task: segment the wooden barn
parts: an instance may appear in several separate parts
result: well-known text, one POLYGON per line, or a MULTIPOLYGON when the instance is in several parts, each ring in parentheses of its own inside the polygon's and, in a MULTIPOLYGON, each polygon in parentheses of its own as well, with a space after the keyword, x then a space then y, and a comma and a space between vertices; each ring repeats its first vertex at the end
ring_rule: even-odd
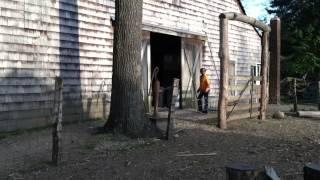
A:
MULTIPOLYGON (((92 118, 104 118, 108 116, 111 89, 113 38, 113 32, 112 21, 114 17, 115 5, 114 0, 0 0, 0 132, 42 126, 52 122, 51 118, 53 102, 54 79, 57 75, 63 79, 64 87, 64 100, 63 115, 65 121, 79 121, 92 118)), ((172 78, 181 78, 181 90, 178 105, 183 108, 195 107, 195 91, 197 87, 200 67, 206 67, 211 83, 210 101, 209 105, 211 109, 216 109, 218 100, 220 61, 218 56, 219 48, 219 13, 230 12, 244 13, 240 0, 144 0, 143 13, 143 36, 141 50, 142 54, 143 82, 142 86, 144 99, 148 102, 148 95, 152 71, 157 65, 160 69, 159 79, 163 89, 170 85, 172 78)), ((230 22, 229 31, 230 57, 229 72, 231 76, 258 74, 260 70, 261 52, 261 38, 256 30, 252 26, 239 22, 230 22)), ((162 102, 166 101, 165 91, 163 91, 162 102)))

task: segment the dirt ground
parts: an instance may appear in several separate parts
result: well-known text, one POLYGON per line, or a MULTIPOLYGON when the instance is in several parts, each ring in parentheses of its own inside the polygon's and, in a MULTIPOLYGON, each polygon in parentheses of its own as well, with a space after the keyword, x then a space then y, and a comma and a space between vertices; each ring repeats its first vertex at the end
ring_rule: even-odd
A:
MULTIPOLYGON (((268 120, 262 122, 258 120, 243 120, 230 123, 227 130, 219 130, 210 119, 214 119, 215 113, 204 116, 193 112, 188 115, 181 115, 177 122, 178 133, 173 140, 169 141, 154 139, 130 139, 126 137, 107 134, 94 134, 95 129, 104 122, 98 121, 69 125, 64 127, 63 156, 63 161, 59 167, 55 167, 50 164, 51 130, 47 129, 8 137, 0 140, 0 179, 54 179, 77 180, 100 179, 225 179, 225 167, 230 164, 240 162, 250 164, 261 170, 266 166, 272 166, 283 179, 303 179, 303 166, 309 162, 320 162, 320 119, 305 119, 294 117, 287 117, 283 120, 275 120, 269 116, 268 120), (180 156, 182 155, 211 153, 207 156, 180 156)), ((272 106, 269 114, 279 109, 289 111, 290 106, 272 106)))

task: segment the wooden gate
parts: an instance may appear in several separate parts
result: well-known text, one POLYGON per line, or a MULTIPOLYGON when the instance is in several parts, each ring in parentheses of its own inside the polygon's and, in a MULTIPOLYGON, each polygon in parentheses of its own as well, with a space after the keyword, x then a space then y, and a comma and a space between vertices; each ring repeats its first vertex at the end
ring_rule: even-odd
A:
POLYGON ((255 118, 259 116, 260 112, 259 111, 260 106, 259 100, 260 102, 261 92, 260 90, 261 86, 257 85, 256 81, 260 81, 260 77, 255 76, 251 75, 253 76, 230 76, 229 78, 229 82, 232 80, 233 84, 229 85, 229 92, 227 110, 227 122, 235 120, 243 119, 248 118, 255 118))
POLYGON ((148 32, 143 31, 143 36, 141 50, 141 56, 142 76, 142 94, 144 102, 145 107, 148 112, 151 110, 151 101, 150 92, 151 86, 150 88, 151 76, 150 66, 151 64, 151 54, 150 37, 150 33, 148 32))

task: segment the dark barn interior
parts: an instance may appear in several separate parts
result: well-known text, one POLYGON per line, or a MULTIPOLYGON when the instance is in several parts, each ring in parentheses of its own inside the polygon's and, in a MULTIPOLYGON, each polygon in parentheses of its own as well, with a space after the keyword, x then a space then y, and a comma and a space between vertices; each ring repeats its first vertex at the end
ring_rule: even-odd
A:
POLYGON ((181 79, 181 38, 179 37, 162 34, 156 33, 151 33, 151 61, 152 73, 155 67, 159 67, 159 79, 161 87, 160 101, 159 104, 160 107, 167 106, 169 102, 168 103, 169 97, 169 93, 166 88, 172 85, 173 78, 181 79))

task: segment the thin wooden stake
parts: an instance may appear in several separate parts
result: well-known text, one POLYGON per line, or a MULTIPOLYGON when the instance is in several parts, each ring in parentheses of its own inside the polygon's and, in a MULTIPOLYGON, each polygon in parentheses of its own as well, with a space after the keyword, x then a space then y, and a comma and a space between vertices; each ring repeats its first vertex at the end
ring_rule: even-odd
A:
POLYGON ((294 112, 298 112, 298 104, 297 91, 296 86, 297 88, 297 82, 296 78, 293 79, 293 83, 294 97, 294 112))
POLYGON ((318 96, 317 100, 318 104, 318 110, 320 110, 320 80, 318 83, 318 96))
POLYGON ((55 81, 54 101, 54 121, 52 135, 52 161, 54 165, 58 166, 60 162, 62 157, 61 148, 62 142, 61 144, 62 138, 62 115, 63 95, 63 82, 61 78, 57 77, 55 81))
POLYGON ((251 78, 251 84, 250 97, 251 95, 250 100, 250 119, 252 119, 252 115, 253 103, 253 88, 254 80, 254 76, 252 73, 251 78))

